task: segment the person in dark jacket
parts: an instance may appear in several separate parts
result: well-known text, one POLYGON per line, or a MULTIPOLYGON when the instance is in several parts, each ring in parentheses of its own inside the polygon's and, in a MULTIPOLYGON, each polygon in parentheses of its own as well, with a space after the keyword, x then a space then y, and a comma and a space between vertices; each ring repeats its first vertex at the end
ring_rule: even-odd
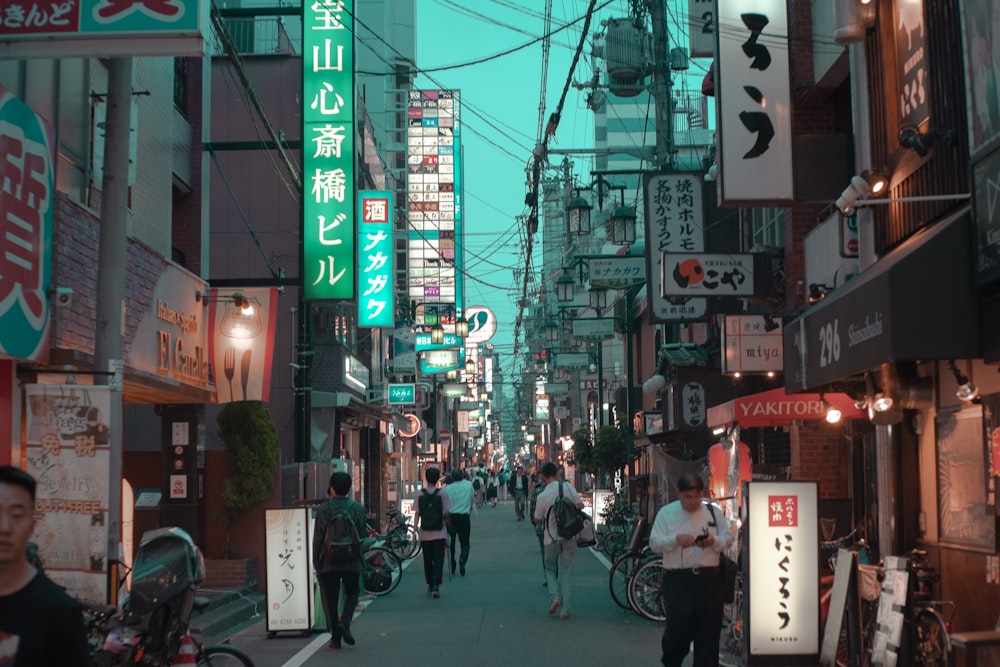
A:
POLYGON ((530 483, 528 475, 524 471, 523 466, 518 465, 515 473, 511 477, 509 484, 510 495, 514 498, 515 504, 515 510, 518 522, 524 520, 525 516, 526 501, 530 490, 530 483))
POLYGON ((344 472, 335 472, 330 476, 329 487, 330 498, 317 509, 313 542, 313 563, 319 582, 329 629, 331 635, 330 648, 340 649, 342 641, 350 645, 356 644, 350 629, 351 623, 360 595, 360 559, 347 562, 329 562, 326 557, 326 535, 332 518, 337 512, 344 511, 349 514, 358 532, 359 537, 367 535, 365 507, 348 497, 352 483, 350 475, 344 472), (344 593, 344 603, 342 612, 338 614, 338 605, 342 584, 344 593))

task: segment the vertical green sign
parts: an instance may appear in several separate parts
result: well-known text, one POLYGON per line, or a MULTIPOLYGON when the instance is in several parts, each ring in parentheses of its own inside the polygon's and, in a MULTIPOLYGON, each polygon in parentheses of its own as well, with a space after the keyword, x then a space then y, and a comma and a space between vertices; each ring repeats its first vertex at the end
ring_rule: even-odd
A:
POLYGON ((393 195, 391 191, 359 191, 357 209, 359 214, 358 235, 358 326, 393 328, 394 324, 394 302, 392 230, 393 195))
POLYGON ((354 41, 353 0, 329 0, 303 3, 303 91, 302 102, 303 122, 302 145, 303 169, 303 254, 302 278, 305 299, 354 299, 355 293, 354 136, 354 41))

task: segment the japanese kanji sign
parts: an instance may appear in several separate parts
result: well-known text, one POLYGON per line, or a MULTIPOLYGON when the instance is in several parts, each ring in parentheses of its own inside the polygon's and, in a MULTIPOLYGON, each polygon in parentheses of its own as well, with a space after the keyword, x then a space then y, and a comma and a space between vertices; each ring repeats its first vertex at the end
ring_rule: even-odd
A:
POLYGON ((645 256, 610 256, 594 257, 588 260, 588 274, 590 285, 594 287, 601 287, 613 289, 624 289, 646 283, 645 256))
POLYGON ((704 212, 701 174, 694 173, 676 173, 666 174, 652 173, 645 176, 645 195, 646 247, 654 250, 646 254, 648 263, 650 316, 654 322, 690 321, 704 317, 707 311, 707 301, 703 298, 664 297, 662 289, 662 252, 704 252, 704 212))
POLYGON ((793 200, 792 137, 787 8, 784 0, 719 0, 718 7, 718 53, 715 71, 721 149, 720 176, 721 198, 723 205, 744 202, 785 202, 793 200))
POLYGON ((748 579, 750 607, 749 616, 750 656, 816 656, 819 652, 818 552, 819 542, 817 487, 814 482, 749 482, 747 499, 750 575, 748 579))
POLYGON ((394 269, 392 240, 393 220, 393 193, 389 191, 360 191, 358 197, 359 224, 358 229, 358 270, 359 278, 358 301, 358 327, 392 327, 394 322, 394 287, 393 283, 394 269))
POLYGON ((0 192, 0 353, 23 359, 44 361, 48 360, 49 301, 47 292, 51 283, 55 184, 55 148, 53 128, 14 95, 0 86, 0 150, 2 157, 0 192))
POLYGON ((0 0, 0 53, 5 57, 138 56, 203 55, 205 51, 203 32, 208 24, 209 1, 199 0, 0 0))
POLYGON ((267 628, 269 632, 277 631, 310 630, 313 624, 313 601, 312 534, 314 530, 313 509, 309 507, 293 508, 269 508, 265 510, 265 542, 267 585, 267 628))
POLYGON ((761 315, 728 315, 724 317, 723 338, 723 372, 763 372, 772 371, 781 372, 783 368, 783 333, 781 329, 781 322, 773 319, 769 320, 761 315))
POLYGON ((664 297, 679 296, 749 296, 754 294, 754 255, 748 254, 663 253, 662 266, 662 293, 664 297))
POLYGON ((304 3, 303 8, 303 197, 303 242, 304 246, 303 285, 305 299, 354 299, 355 285, 354 104, 354 47, 353 0, 336 0, 328 2, 304 3))

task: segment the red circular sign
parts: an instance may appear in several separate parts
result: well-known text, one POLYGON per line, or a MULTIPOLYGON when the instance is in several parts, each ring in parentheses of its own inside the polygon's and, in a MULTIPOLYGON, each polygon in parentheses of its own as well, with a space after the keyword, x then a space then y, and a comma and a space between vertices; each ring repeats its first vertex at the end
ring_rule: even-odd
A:
POLYGON ((405 414, 404 418, 406 422, 406 426, 399 429, 399 434, 405 437, 414 437, 419 433, 421 426, 420 418, 413 414, 405 414))
POLYGON ((451 443, 451 431, 448 429, 439 429, 439 440, 441 445, 447 445, 451 443))

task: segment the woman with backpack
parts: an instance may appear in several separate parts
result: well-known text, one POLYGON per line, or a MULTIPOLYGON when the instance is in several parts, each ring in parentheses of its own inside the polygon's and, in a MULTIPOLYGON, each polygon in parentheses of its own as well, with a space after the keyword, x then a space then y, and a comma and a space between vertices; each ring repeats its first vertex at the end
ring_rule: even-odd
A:
POLYGON ((496 508, 499 489, 499 484, 496 472, 491 469, 487 485, 487 492, 486 497, 488 502, 490 502, 492 507, 496 508))

